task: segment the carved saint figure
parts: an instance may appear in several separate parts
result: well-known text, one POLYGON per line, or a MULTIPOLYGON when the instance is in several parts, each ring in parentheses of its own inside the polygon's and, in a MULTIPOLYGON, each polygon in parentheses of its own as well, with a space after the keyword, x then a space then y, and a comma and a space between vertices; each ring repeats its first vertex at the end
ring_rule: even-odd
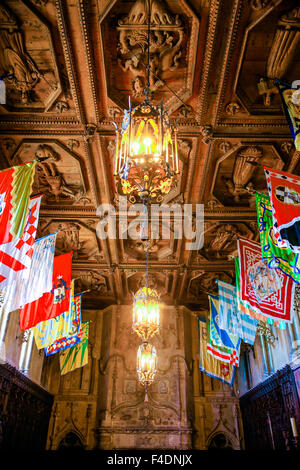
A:
POLYGON ((21 32, 15 31, 11 33, 2 29, 0 32, 0 48, 2 51, 1 67, 4 73, 9 75, 6 80, 21 93, 21 102, 24 104, 28 104, 31 100, 31 92, 41 76, 39 71, 30 56, 26 53, 23 38, 21 32))

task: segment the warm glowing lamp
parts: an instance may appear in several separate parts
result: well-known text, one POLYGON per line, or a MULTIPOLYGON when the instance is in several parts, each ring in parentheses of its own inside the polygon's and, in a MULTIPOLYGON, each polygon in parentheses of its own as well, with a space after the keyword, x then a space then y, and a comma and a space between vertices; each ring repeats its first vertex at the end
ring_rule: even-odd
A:
POLYGON ((134 296, 133 311, 133 323, 132 327, 135 332, 141 337, 143 341, 146 341, 154 335, 159 331, 159 296, 156 290, 148 287, 143 287, 138 290, 134 296))
POLYGON ((168 114, 162 105, 152 105, 149 99, 150 87, 150 4, 148 10, 148 35, 147 48, 148 52, 147 67, 147 82, 145 90, 145 101, 132 109, 129 96, 129 109, 124 111, 123 121, 120 128, 115 124, 117 138, 114 165, 114 175, 121 186, 123 194, 129 195, 129 200, 133 203, 139 200, 145 203, 156 201, 161 202, 165 194, 169 193, 179 171, 177 139, 177 129, 169 121, 168 114))
POLYGON ((154 380, 157 369, 157 357, 156 350, 154 346, 147 342, 143 342, 140 346, 138 350, 137 357, 137 370, 139 382, 145 387, 145 393, 146 391, 145 400, 146 402, 148 399, 147 393, 149 387, 154 380))

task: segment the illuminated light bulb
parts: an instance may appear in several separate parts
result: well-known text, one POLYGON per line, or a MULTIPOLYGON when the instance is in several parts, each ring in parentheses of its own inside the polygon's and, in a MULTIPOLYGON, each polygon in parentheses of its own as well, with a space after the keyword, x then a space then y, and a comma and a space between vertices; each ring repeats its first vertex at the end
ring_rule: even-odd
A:
POLYGON ((140 145, 138 142, 133 142, 132 146, 133 148, 134 154, 138 154, 139 153, 140 145))
POLYGON ((150 154, 151 152, 152 139, 150 137, 146 137, 143 141, 143 142, 145 146, 146 153, 150 154))
POLYGON ((151 146, 152 142, 152 139, 150 137, 146 137, 143 142, 145 146, 151 146))
POLYGON ((157 364, 157 355, 155 347, 148 342, 144 342, 138 349, 137 358, 137 370, 139 381, 143 385, 148 389, 148 387, 153 381, 155 377, 157 364))

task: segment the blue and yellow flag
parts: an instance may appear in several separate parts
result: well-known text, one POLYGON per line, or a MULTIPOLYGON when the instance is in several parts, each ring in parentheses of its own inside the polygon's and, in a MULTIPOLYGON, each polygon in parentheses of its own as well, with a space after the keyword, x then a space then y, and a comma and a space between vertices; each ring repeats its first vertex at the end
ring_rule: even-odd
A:
POLYGON ((284 110, 294 141, 295 148, 299 151, 300 149, 300 104, 295 101, 294 96, 296 89, 291 85, 284 83, 277 79, 273 79, 278 88, 281 97, 284 110))
POLYGON ((220 327, 219 308, 219 302, 218 297, 209 294, 210 316, 210 326, 208 334, 209 334, 209 338, 210 342, 218 346, 235 349, 238 350, 240 345, 241 339, 237 336, 226 330, 220 327))
POLYGON ((78 343, 81 339, 82 335, 81 324, 81 315, 82 293, 74 296, 71 306, 71 312, 72 326, 70 329, 68 324, 66 328, 67 335, 57 338, 54 342, 44 349, 46 356, 54 354, 60 351, 73 346, 78 343))
POLYGON ((235 370, 235 366, 232 364, 224 362, 216 358, 207 352, 207 325, 205 320, 199 317, 198 319, 199 335, 199 369, 207 375, 211 377, 219 380, 232 386, 234 380, 235 370))
POLYGON ((76 344, 70 348, 60 351, 59 354, 61 376, 76 369, 85 366, 88 362, 88 347, 89 325, 89 321, 86 322, 82 323, 82 330, 83 334, 80 342, 76 344))

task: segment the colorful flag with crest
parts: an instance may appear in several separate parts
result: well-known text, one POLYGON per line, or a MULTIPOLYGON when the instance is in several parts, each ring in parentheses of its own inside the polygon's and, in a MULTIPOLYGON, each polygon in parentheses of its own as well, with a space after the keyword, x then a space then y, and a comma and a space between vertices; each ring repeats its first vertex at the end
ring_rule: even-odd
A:
POLYGON ((211 295, 208 295, 210 308, 209 335, 211 343, 217 346, 225 347, 234 349, 238 351, 240 344, 241 340, 239 337, 220 327, 219 318, 219 301, 218 297, 211 295))
POLYGON ((198 319, 199 335, 199 369, 207 375, 211 377, 219 380, 232 386, 233 384, 235 372, 235 368, 233 364, 226 363, 218 359, 207 352, 207 340, 208 334, 207 329, 207 325, 205 320, 199 317, 198 319))
POLYGON ((213 356, 217 359, 222 361, 227 362, 236 366, 239 366, 240 340, 238 344, 237 348, 231 348, 224 346, 219 345, 219 346, 215 345, 212 340, 210 335, 211 329, 210 325, 211 321, 211 312, 208 316, 206 323, 207 325, 207 352, 213 356))
POLYGON ((219 307, 219 311, 220 327, 241 338, 246 343, 253 345, 255 340, 258 320, 241 311, 238 307, 238 295, 237 288, 234 286, 219 280, 217 280, 218 285, 219 307))
POLYGON ((37 196, 29 199, 29 210, 23 236, 6 244, 0 245, 0 290, 3 296, 3 300, 1 308, 8 312, 18 309, 24 302, 27 293, 24 286, 29 278, 33 254, 33 247, 35 240, 38 222, 41 199, 42 196, 37 196))
POLYGON ((236 256, 234 260, 235 262, 236 285, 237 291, 237 297, 238 309, 243 313, 253 318, 266 323, 268 318, 260 313, 251 309, 249 304, 243 301, 242 301, 241 297, 240 284, 240 269, 239 258, 237 257, 236 256))
POLYGON ((12 167, 8 169, 0 171, 0 245, 4 244, 23 237, 25 227, 28 217, 29 197, 31 193, 35 173, 36 161, 35 161, 12 167))
POLYGON ((251 309, 267 317, 288 322, 292 321, 291 316, 293 309, 295 284, 291 278, 287 276, 281 271, 277 269, 270 269, 267 264, 262 259, 260 244, 254 242, 249 240, 238 238, 238 245, 240 280, 240 293, 243 303, 251 309))
POLYGON ((73 307, 74 293, 74 280, 71 281, 70 296, 70 300, 68 310, 57 316, 48 320, 39 322, 35 327, 32 328, 37 348, 42 349, 47 347, 55 342, 55 341, 65 337, 72 333, 76 333, 77 329, 73 322, 76 322, 77 320, 76 316, 72 315, 76 312, 73 307))
POLYGON ((295 252, 300 252, 300 178, 291 174, 277 170, 272 169, 264 166, 270 200, 272 208, 273 222, 274 237, 277 243, 280 248, 289 248, 295 252))
POLYGON ((36 301, 26 304, 19 311, 20 327, 21 331, 28 329, 33 327, 42 321, 45 321, 55 317, 69 310, 71 277, 72 259, 72 252, 54 257, 53 268, 52 288, 50 292, 46 292, 36 301))
POLYGON ((76 344, 70 348, 60 351, 59 354, 61 376, 76 369, 85 366, 88 362, 88 348, 89 326, 89 321, 82 323, 82 336, 81 341, 76 344))
POLYGON ((278 88, 281 97, 284 110, 294 141, 295 148, 299 151, 300 149, 300 110, 299 103, 295 102, 294 96, 296 89, 291 86, 293 85, 286 84, 277 79, 274 80, 274 81, 278 88))
MULTIPOLYGON (((63 319, 63 328, 56 334, 60 334, 55 341, 50 344, 44 349, 46 356, 54 354, 60 351, 70 347, 78 343, 81 339, 83 333, 81 327, 81 308, 82 294, 79 294, 73 297, 68 317, 63 319)), ((48 322, 52 322, 60 317, 56 317, 56 319, 48 320, 48 322)), ((34 328, 37 330, 40 324, 39 324, 34 328)))
POLYGON ((262 259, 265 260, 270 268, 278 268, 285 274, 293 279, 296 283, 300 283, 300 253, 295 253, 289 248, 280 248, 274 235, 273 221, 271 204, 268 196, 259 193, 255 193, 258 222, 262 255, 262 259))

